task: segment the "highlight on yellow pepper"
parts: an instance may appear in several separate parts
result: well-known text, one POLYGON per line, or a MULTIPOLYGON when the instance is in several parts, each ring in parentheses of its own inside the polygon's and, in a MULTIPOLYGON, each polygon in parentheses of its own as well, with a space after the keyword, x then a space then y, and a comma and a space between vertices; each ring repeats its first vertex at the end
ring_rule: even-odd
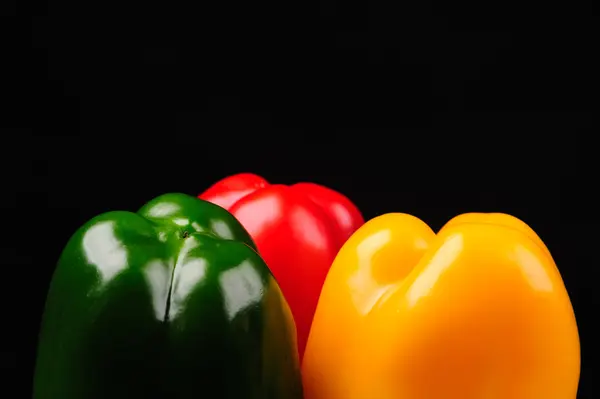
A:
POLYGON ((540 238, 527 224, 511 215, 470 213, 455 217, 436 234, 421 220, 408 214, 390 213, 371 220, 353 234, 338 253, 324 284, 310 333, 303 363, 303 382, 307 399, 576 399, 580 370, 580 343, 574 312, 562 279, 550 253, 540 238))

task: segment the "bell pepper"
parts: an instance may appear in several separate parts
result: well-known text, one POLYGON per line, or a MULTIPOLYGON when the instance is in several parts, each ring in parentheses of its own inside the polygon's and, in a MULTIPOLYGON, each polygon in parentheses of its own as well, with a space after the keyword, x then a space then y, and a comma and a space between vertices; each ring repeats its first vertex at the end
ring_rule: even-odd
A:
POLYGON ((63 251, 52 279, 41 327, 34 383, 33 399, 218 398, 245 398, 302 399, 302 392, 299 361, 297 357, 294 324, 290 310, 275 280, 264 262, 257 253, 251 237, 229 212, 215 205, 185 194, 165 194, 147 203, 136 213, 120 211, 106 213, 92 219, 74 234, 63 251))
POLYGON ((578 332, 572 305, 552 256, 538 235, 520 219, 504 214, 465 214, 452 219, 436 234, 420 219, 406 214, 392 213, 371 220, 353 234, 337 255, 325 282, 315 315, 303 362, 305 399, 472 399, 495 398, 526 399, 576 399, 580 369, 580 349, 578 332))
POLYGON ((289 186, 281 184, 270 184, 262 177, 247 172, 227 177, 216 183, 198 197, 224 207, 231 212, 242 224, 253 238, 261 255, 275 276, 290 306, 297 328, 299 357, 302 358, 311 323, 323 283, 336 254, 348 237, 364 223, 363 217, 355 205, 345 196, 333 190, 314 183, 299 183, 289 186))

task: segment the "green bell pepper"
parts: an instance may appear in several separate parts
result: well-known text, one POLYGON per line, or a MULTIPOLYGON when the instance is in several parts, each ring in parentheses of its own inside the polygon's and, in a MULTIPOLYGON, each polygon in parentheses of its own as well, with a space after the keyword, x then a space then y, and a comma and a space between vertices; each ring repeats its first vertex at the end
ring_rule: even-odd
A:
POLYGON ((34 383, 33 399, 108 399, 161 398, 302 399, 302 388, 293 317, 277 283, 256 249, 251 237, 237 220, 221 207, 185 194, 166 194, 149 202, 136 213, 118 211, 106 213, 91 220, 76 232, 63 251, 51 282, 41 327, 34 383))

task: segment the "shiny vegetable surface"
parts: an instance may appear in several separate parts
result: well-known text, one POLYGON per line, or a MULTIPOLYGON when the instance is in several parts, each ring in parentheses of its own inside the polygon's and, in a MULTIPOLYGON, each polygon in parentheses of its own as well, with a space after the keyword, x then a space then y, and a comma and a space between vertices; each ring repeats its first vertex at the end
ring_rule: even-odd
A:
POLYGON ((580 369, 580 344, 574 312, 559 272, 549 251, 535 232, 521 220, 505 214, 463 214, 449 221, 437 235, 423 222, 415 217, 400 213, 383 215, 369 221, 352 236, 340 251, 327 277, 315 315, 303 363, 305 399, 476 399, 499 398, 524 399, 576 399, 580 369))
POLYGON ((253 174, 246 173, 230 176, 216 183, 198 197, 219 205, 230 211, 238 219, 251 235, 257 245, 259 252, 277 279, 293 313, 298 334, 298 347, 300 358, 302 358, 313 316, 325 277, 338 251, 346 240, 364 221, 357 207, 345 196, 333 190, 314 183, 299 183, 289 186, 281 184, 270 184, 263 178, 253 174))
POLYGON ((41 329, 34 385, 34 399, 202 398, 303 398, 296 347, 294 322, 287 304, 277 284, 246 231, 232 215, 217 205, 183 194, 166 194, 149 202, 136 213, 118 211, 106 213, 91 220, 75 233, 62 253, 51 283, 41 329))

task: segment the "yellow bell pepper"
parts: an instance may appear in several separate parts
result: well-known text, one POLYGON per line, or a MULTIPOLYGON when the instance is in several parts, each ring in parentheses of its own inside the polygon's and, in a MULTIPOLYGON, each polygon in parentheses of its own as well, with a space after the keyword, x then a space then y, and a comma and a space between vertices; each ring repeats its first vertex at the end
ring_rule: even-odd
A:
POLYGON ((574 312, 563 282, 550 253, 538 235, 520 219, 504 214, 465 214, 452 219, 436 234, 420 219, 406 214, 392 213, 372 219, 352 235, 337 255, 324 284, 312 326, 303 362, 305 399, 576 399, 580 369, 580 344, 574 312))

